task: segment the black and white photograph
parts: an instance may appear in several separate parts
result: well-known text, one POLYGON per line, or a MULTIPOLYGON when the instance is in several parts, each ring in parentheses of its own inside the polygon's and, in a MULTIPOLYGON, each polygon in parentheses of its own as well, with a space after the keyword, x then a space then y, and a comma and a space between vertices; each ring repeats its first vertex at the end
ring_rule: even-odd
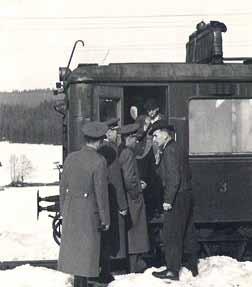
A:
POLYGON ((0 93, 0 286, 23 287, 252 287, 252 35, 252 2, 248 0, 235 1, 199 0, 184 1, 112 0, 103 1, 67 0, 0 0, 0 60, 1 68, 0 93))

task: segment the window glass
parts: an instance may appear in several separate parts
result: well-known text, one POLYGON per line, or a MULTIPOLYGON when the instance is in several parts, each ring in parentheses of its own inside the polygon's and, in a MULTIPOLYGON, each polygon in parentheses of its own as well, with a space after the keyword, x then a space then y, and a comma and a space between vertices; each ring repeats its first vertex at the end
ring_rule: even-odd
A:
POLYGON ((252 100, 246 99, 192 99, 189 104, 189 148, 190 154, 233 153, 243 153, 252 152, 252 100))
POLYGON ((117 117, 117 111, 118 103, 118 99, 106 98, 100 97, 99 100, 99 105, 100 121, 105 121, 111 118, 117 117))

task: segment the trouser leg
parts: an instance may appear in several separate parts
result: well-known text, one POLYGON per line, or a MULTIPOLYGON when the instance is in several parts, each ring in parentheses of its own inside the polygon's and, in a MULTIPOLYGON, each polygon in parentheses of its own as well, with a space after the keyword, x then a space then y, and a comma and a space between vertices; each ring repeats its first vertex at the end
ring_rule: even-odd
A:
POLYGON ((176 201, 173 205, 172 210, 165 212, 163 232, 165 251, 165 258, 168 269, 175 272, 179 272, 182 264, 183 246, 184 237, 189 207, 188 201, 186 195, 182 192, 177 195, 176 201))
POLYGON ((139 255, 135 254, 129 254, 129 265, 130 273, 134 273, 136 272, 137 264, 137 256, 139 255))
POLYGON ((111 261, 110 256, 111 252, 110 245, 111 243, 109 239, 109 233, 105 232, 102 233, 101 244, 100 263, 101 270, 100 275, 100 277, 106 278, 106 277, 110 276, 111 272, 111 261))
POLYGON ((86 277, 74 275, 74 287, 88 287, 87 277, 86 279, 86 277))
POLYGON ((147 265, 145 261, 143 260, 142 255, 143 254, 130 254, 129 257, 130 273, 137 273, 142 272, 146 269, 147 265))
POLYGON ((196 276, 198 273, 198 257, 199 247, 197 241, 196 234, 196 230, 194 224, 193 215, 193 211, 194 207, 193 206, 193 199, 191 194, 190 197, 190 210, 187 223, 184 240, 184 253, 183 257, 185 262, 185 266, 190 270, 191 270, 193 275, 196 276))
POLYGON ((166 214, 165 219, 163 231, 164 235, 164 244, 165 258, 167 269, 173 271, 179 272, 181 266, 182 256, 182 243, 181 234, 178 229, 177 231, 174 227, 173 221, 173 217, 166 214))
POLYGON ((110 276, 111 272, 111 264, 110 257, 105 255, 102 259, 101 257, 101 263, 100 267, 101 265, 100 277, 105 278, 109 276, 110 276))

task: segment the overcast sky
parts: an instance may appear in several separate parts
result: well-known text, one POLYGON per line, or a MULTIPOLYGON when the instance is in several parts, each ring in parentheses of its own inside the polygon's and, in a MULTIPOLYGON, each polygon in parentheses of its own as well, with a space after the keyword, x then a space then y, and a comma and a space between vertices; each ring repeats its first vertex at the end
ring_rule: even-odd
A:
POLYGON ((1 38, 0 51, 1 74, 0 81, 0 91, 5 91, 41 88, 53 88, 58 78, 58 67, 67 65, 74 42, 78 39, 84 40, 85 47, 77 46, 70 68, 73 69, 80 62, 106 64, 110 62, 185 62, 185 45, 189 36, 195 29, 196 24, 201 21, 219 20, 227 25, 228 30, 224 36, 224 57, 252 56, 252 0, 233 1, 227 0, 139 0, 6 0, 0 0, 0 34, 1 38))

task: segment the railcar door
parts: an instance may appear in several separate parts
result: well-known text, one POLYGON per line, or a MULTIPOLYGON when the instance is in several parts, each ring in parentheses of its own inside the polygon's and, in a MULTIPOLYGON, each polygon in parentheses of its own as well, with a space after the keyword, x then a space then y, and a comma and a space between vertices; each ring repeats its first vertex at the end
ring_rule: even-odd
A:
POLYGON ((122 124, 124 119, 123 118, 123 112, 122 114, 123 106, 123 88, 121 87, 115 86, 95 85, 93 89, 93 99, 94 103, 93 104, 93 118, 99 121, 105 121, 111 118, 117 117, 120 118, 120 124, 122 124))
POLYGON ((115 86, 104 86, 91 84, 81 83, 71 85, 71 86, 68 92, 67 99, 67 112, 66 117, 67 123, 67 154, 73 151, 79 150, 83 143, 83 137, 81 132, 81 128, 83 124, 89 121, 98 120, 104 121, 110 118, 115 117, 119 117, 123 122, 122 106, 123 108, 123 96, 122 98, 123 91, 121 87, 115 86))

